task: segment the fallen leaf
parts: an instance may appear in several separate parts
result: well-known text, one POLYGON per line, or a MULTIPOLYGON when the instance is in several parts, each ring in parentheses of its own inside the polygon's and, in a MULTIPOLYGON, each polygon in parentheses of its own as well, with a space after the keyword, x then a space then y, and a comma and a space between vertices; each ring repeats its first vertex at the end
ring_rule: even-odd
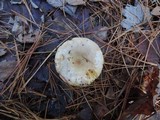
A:
POLYGON ((157 86, 156 87, 156 93, 158 93, 154 95, 153 98, 153 103, 155 107, 157 113, 158 111, 160 114, 160 64, 158 67, 159 70, 158 81, 159 82, 157 86))
POLYGON ((30 0, 30 2, 33 8, 38 8, 38 7, 34 2, 33 0, 30 0))
POLYGON ((26 34, 22 35, 24 34, 19 34, 17 39, 16 40, 22 43, 34 43, 35 42, 37 37, 39 34, 39 30, 35 30, 31 33, 26 34))
POLYGON ((156 16, 160 15, 160 6, 156 6, 152 11, 151 14, 156 16))
POLYGON ((148 18, 147 16, 145 17, 145 14, 146 15, 150 15, 150 12, 148 8, 143 6, 139 3, 138 3, 134 6, 133 6, 129 4, 126 5, 125 9, 123 9, 122 13, 126 18, 122 20, 121 25, 124 29, 125 27, 127 31, 128 30, 136 25, 140 24, 141 22, 145 21, 144 18, 146 18, 147 17, 148 18))
MULTIPOLYGON (((3 46, 5 46, 6 50, 6 51, 5 55, 1 56, 0 58, 0 62, 5 61, 3 60, 8 61, 16 61, 17 59, 16 52, 16 48, 17 46, 18 50, 21 50, 21 45, 17 43, 15 47, 15 44, 11 42, 6 42, 6 44, 5 42, 3 46)), ((4 50, 4 48, 0 46, 0 48, 3 48, 4 50)))
POLYGON ((49 71, 47 67, 48 66, 43 65, 39 71, 35 74, 34 78, 35 78, 39 80, 44 82, 48 82, 49 78, 49 71))
POLYGON ((22 4, 22 0, 11 0, 10 3, 13 4, 22 4))
POLYGON ((3 89, 4 85, 4 83, 2 82, 0 82, 0 90, 3 89))
POLYGON ((3 10, 3 1, 0 1, 0 10, 3 10))
POLYGON ((116 96, 115 92, 116 93, 113 89, 113 87, 111 85, 108 89, 107 94, 105 96, 110 99, 115 99, 116 96))
MULTIPOLYGON (((29 21, 33 21, 33 18, 37 24, 40 24, 41 22, 40 17, 44 14, 42 10, 41 12, 40 9, 36 9, 32 7, 30 0, 26 0, 26 4, 28 4, 28 8, 27 6, 20 2, 23 0, 19 1, 21 0, 12 0, 13 2, 13 3, 12 5, 10 0, 4 0, 6 1, 2 0, 4 1, 3 4, 3 11, 6 11, 4 12, 9 13, 9 16, 7 15, 8 18, 4 21, 7 21, 10 16, 14 17, 16 15, 22 19, 26 20, 28 23, 32 23, 29 21), (31 17, 32 16, 34 17, 31 17)), ((27 28, 28 26, 29 25, 24 26, 26 25, 22 25, 25 29, 25 30, 29 28, 27 28)), ((33 3, 37 3, 37 0, 31 0, 35 2, 33 3)), ((48 5, 47 7, 49 6, 49 5, 46 1, 46 5, 47 3, 48 5)), ((37 28, 36 26, 38 25, 35 25, 35 28, 37 28)), ((21 21, 19 22, 20 24, 21 25, 21 21)), ((41 1, 43 0, 38 0, 41 1)), ((49 8, 47 8, 45 8, 47 9, 49 8)))
POLYGON ((11 73, 12 73, 16 66, 16 63, 18 62, 14 61, 3 61, 1 62, 0 63, 0 81, 2 82, 8 78, 11 73))
POLYGON ((22 33, 23 33, 24 29, 24 27, 22 25, 23 22, 24 24, 28 25, 28 23, 24 18, 17 16, 13 17, 15 18, 10 17, 8 22, 9 24, 13 24, 12 28, 12 32, 17 34, 22 33))
POLYGON ((5 55, 6 51, 5 49, 0 48, 0 56, 1 56, 5 55))
POLYGON ((150 115, 154 112, 155 112, 152 99, 148 98, 143 97, 145 98, 144 99, 140 99, 134 103, 133 103, 133 107, 132 105, 131 110, 135 116, 136 115, 139 114, 150 115), (134 107, 133 108, 134 105, 137 106, 138 106, 136 110, 134 107))
POLYGON ((159 111, 154 114, 154 115, 147 119, 148 120, 160 120, 160 111, 159 111))
POLYGON ((110 0, 90 0, 88 1, 97 2, 108 2, 110 0))
POLYGON ((63 7, 60 7, 60 9, 64 11, 70 15, 73 16, 75 16, 75 13, 77 9, 77 6, 73 6, 69 4, 67 4, 63 7))
POLYGON ((109 113, 109 109, 104 105, 96 104, 98 105, 95 105, 93 109, 94 115, 96 115, 97 118, 101 119, 105 116, 108 111, 109 113))
POLYGON ((136 47, 141 53, 142 54, 145 56, 147 61, 152 62, 156 64, 158 64, 160 61, 160 35, 159 35, 152 41, 154 42, 151 42, 143 36, 139 39, 139 43, 140 44, 136 45, 136 47))
MULTIPOLYGON (((74 16, 74 14, 76 11, 77 7, 75 6, 69 5, 71 4, 65 4, 68 2, 65 0, 47 0, 47 1, 50 5, 54 7, 59 8, 67 13, 72 16, 74 16)), ((74 4, 73 2, 72 4, 74 4)), ((70 1, 69 0, 69 2, 70 2, 70 1)))
POLYGON ((159 0, 151 0, 152 4, 157 2, 158 3, 160 4, 159 0))
POLYGON ((103 27, 101 28, 97 31, 95 33, 96 37, 97 37, 102 40, 106 41, 108 36, 107 31, 108 33, 108 28, 107 27, 103 27))
POLYGON ((94 28, 90 26, 93 26, 92 21, 90 19, 91 10, 89 8, 85 7, 84 9, 77 9, 76 13, 76 17, 78 20, 80 24, 78 25, 77 25, 79 29, 87 31, 92 31, 92 30, 96 31, 99 29, 95 29, 95 26, 94 28), (85 21, 84 19, 85 17, 85 21))
POLYGON ((64 0, 47 0, 48 3, 54 7, 63 7, 61 6, 65 5, 66 1, 64 0))
POLYGON ((83 109, 78 113, 77 117, 81 120, 92 120, 93 119, 92 110, 88 107, 87 107, 83 109))
POLYGON ((40 11, 41 11, 45 14, 47 14, 53 9, 52 6, 45 1, 39 1, 39 0, 34 3, 39 7, 40 11))
POLYGON ((47 0, 48 3, 55 7, 61 7, 66 5, 67 2, 69 5, 84 5, 86 2, 86 0, 47 0))
POLYGON ((134 116, 142 114, 145 115, 152 115, 152 113, 156 111, 155 110, 153 99, 154 95, 158 94, 156 92, 157 85, 159 81, 158 82, 159 77, 158 79, 159 73, 159 69, 156 67, 154 67, 148 71, 146 75, 144 76, 142 86, 143 94, 136 100, 130 105, 129 106, 123 113, 120 120, 123 120, 127 118, 131 119, 135 117, 134 116))
POLYGON ((156 91, 157 86, 159 82, 158 78, 159 80, 158 75, 159 77, 159 69, 156 67, 154 67, 151 71, 150 70, 148 74, 144 76, 142 86, 143 91, 148 94, 152 96, 152 97, 157 94, 156 91))
POLYGON ((120 119, 120 120, 124 120, 130 118, 128 117, 135 118, 133 117, 139 114, 150 115, 154 112, 155 112, 152 100, 152 98, 144 97, 136 101, 127 108, 123 113, 120 119))
POLYGON ((8 22, 9 23, 13 24, 12 28, 12 32, 17 33, 18 32, 19 33, 23 31, 23 28, 21 24, 20 23, 19 17, 17 16, 15 16, 15 19, 12 19, 11 16, 8 22))
POLYGON ((142 4, 141 5, 144 15, 143 22, 148 22, 151 18, 152 17, 149 7, 145 6, 142 4))
POLYGON ((86 0, 66 0, 67 3, 71 5, 84 5, 86 2, 86 0))

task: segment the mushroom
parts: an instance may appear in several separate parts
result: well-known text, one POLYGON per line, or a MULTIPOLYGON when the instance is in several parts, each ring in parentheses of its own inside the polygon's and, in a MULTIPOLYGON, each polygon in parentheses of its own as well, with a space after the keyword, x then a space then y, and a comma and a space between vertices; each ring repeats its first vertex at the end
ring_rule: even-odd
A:
POLYGON ((58 49, 55 56, 56 71, 58 72, 63 81, 73 86, 85 86, 89 85, 97 78, 98 78, 102 70, 104 61, 103 55, 101 50, 97 44, 91 40, 87 38, 76 37, 71 40, 69 40, 63 43, 58 49))

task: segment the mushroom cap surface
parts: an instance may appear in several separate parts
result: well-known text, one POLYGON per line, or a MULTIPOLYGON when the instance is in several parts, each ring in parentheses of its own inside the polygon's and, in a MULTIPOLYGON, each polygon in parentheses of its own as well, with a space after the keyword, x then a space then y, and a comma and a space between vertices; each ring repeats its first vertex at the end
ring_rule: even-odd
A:
POLYGON ((92 83, 100 74, 102 70, 104 61, 103 55, 101 50, 97 44, 91 40, 87 38, 76 37, 63 43, 58 49, 55 56, 56 71, 58 72, 63 81, 71 85, 76 86, 86 86, 92 83))

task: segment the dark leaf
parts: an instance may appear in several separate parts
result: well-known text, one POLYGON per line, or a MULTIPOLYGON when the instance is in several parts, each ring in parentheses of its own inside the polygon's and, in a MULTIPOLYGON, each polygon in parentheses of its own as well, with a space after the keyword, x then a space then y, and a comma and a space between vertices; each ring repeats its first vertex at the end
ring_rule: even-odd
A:
POLYGON ((87 8, 80 8, 78 9, 77 9, 76 13, 76 17, 78 20, 78 27, 79 29, 87 31, 90 27, 91 29, 92 23, 90 19, 90 15, 91 11, 87 8))
POLYGON ((36 40, 39 34, 39 30, 35 30, 31 33, 25 34, 19 34, 16 40, 22 43, 32 43, 36 42, 36 40))
POLYGON ((41 81, 48 82, 49 76, 49 71, 47 66, 43 65, 39 71, 38 71, 34 77, 39 80, 41 81))
POLYGON ((156 93, 157 95, 156 91, 155 91, 159 82, 159 77, 158 79, 159 75, 159 69, 157 67, 153 67, 155 68, 151 69, 151 72, 150 70, 148 74, 144 76, 143 81, 142 88, 144 91, 145 92, 149 95, 151 95, 153 97, 156 93))
MULTIPOLYGON (((38 5, 40 10, 41 10, 46 14, 54 8, 49 4, 46 2, 42 0, 43 1, 39 4, 36 5, 38 5)), ((38 1, 40 0, 35 0, 38 1)), ((36 1, 36 3, 37 3, 37 2, 36 1)))
POLYGON ((6 51, 5 49, 0 48, 0 56, 1 56, 5 55, 6 51))
POLYGON ((0 62, 0 81, 2 82, 8 78, 10 76, 8 75, 12 75, 11 74, 15 68, 16 67, 16 63, 18 62, 15 61, 4 61, 0 62))
POLYGON ((155 113, 155 109, 153 103, 153 96, 158 93, 156 93, 156 89, 159 82, 158 78, 159 74, 159 71, 157 67, 155 67, 152 69, 144 76, 143 81, 142 87, 143 91, 147 94, 141 96, 141 97, 134 101, 123 113, 121 117, 121 120, 125 120, 123 119, 128 118, 130 117, 132 118, 136 115, 140 114, 147 115, 151 115, 154 111, 155 113))
POLYGON ((156 64, 160 63, 160 35, 159 35, 152 41, 151 41, 147 39, 143 36, 144 37, 141 37, 139 42, 141 43, 136 46, 139 51, 146 57, 147 61, 152 62, 156 64))
POLYGON ((83 109, 78 113, 78 118, 81 120, 92 120, 93 119, 92 110, 88 107, 87 107, 83 109))
POLYGON ((152 99, 153 98, 144 97, 140 98, 140 99, 136 101, 127 108, 123 113, 120 120, 124 120, 129 118, 133 118, 135 116, 139 114, 150 115, 154 112, 155 112, 152 99))
POLYGON ((95 114, 97 118, 101 119, 105 116, 108 111, 109 113, 109 109, 104 105, 100 105, 98 104, 94 106, 94 116, 95 114))
MULTIPOLYGON (((0 62, 5 61, 3 60, 8 61, 16 61, 17 58, 15 54, 17 53, 15 51, 16 47, 15 49, 15 44, 14 44, 10 42, 9 42, 4 45, 8 48, 9 52, 8 50, 4 55, 0 57, 0 62)), ((17 44, 18 49, 21 49, 21 46, 17 44)))
POLYGON ((51 51, 57 47, 61 42, 59 39, 56 39, 52 40, 52 41, 47 43, 45 42, 46 43, 42 45, 44 46, 39 47, 37 50, 38 52, 42 52, 51 51))

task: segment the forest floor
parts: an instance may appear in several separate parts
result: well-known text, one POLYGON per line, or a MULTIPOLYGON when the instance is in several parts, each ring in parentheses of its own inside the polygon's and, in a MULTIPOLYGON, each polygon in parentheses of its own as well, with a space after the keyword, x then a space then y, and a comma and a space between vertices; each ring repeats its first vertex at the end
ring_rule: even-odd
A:
POLYGON ((59 0, 55 1, 49 0, 0 0, 0 119, 8 120, 12 119, 41 120, 49 119, 56 120, 139 120, 160 120, 160 103, 159 99, 160 91, 160 75, 159 71, 160 67, 160 4, 158 0, 120 0, 59 0), (90 85, 86 87, 74 87, 67 84, 61 79, 55 69, 54 57, 58 47, 68 40, 70 40, 75 37, 83 37, 91 39, 98 44, 102 51, 105 61, 101 75, 90 85))

